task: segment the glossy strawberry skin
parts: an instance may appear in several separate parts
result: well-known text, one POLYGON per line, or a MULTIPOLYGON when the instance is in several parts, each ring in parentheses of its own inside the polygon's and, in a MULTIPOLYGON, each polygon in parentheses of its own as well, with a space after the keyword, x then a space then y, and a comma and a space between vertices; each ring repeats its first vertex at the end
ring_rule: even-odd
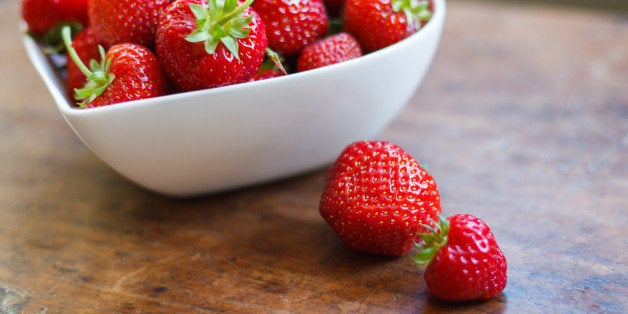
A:
POLYGON ((426 231, 422 224, 430 224, 441 212, 439 192, 432 176, 420 166, 418 162, 398 146, 387 142, 376 142, 362 141, 349 145, 329 169, 326 175, 325 189, 320 202, 320 214, 341 239, 353 249, 377 255, 400 256, 410 251, 418 237, 417 233, 426 231))
POLYGON ((112 46, 107 52, 105 57, 111 61, 110 73, 116 77, 103 93, 85 106, 87 108, 98 107, 128 101, 155 97, 165 95, 168 91, 168 82, 166 77, 156 56, 147 48, 140 45, 129 43, 123 43, 112 46))
POLYGON ((75 22, 84 26, 88 26, 87 4, 87 0, 22 0, 21 7, 21 13, 29 31, 37 37, 45 35, 49 31, 58 26, 58 24, 66 22, 75 22))
POLYGON ((165 8, 173 0, 89 0, 88 7, 88 14, 94 33, 98 35, 102 42, 109 46, 124 42, 140 44, 146 47, 153 48, 155 33, 159 18, 162 12, 165 8))
POLYGON ((240 61, 236 58, 220 43, 213 54, 209 54, 205 49, 204 44, 199 42, 193 43, 184 39, 196 29, 196 20, 189 7, 191 3, 200 4, 206 4, 205 0, 177 0, 164 11, 157 30, 156 43, 156 50, 168 75, 173 83, 180 89, 189 91, 229 85, 249 81, 255 74, 264 60, 265 50, 268 45, 265 28, 258 14, 250 7, 244 11, 243 16, 252 16, 248 38, 238 39, 240 61))
POLYGON ((450 301, 463 301, 489 299, 496 296, 505 288, 507 281, 507 262, 494 237, 488 225, 473 215, 465 214, 458 214, 447 218, 449 225, 448 239, 446 244, 440 248, 425 270, 424 279, 431 293, 438 299, 450 301))
POLYGON ((284 76, 285 74, 279 70, 274 68, 272 69, 268 69, 262 70, 257 73, 252 77, 250 81, 258 81, 272 78, 284 76))
POLYGON ((299 72, 313 69, 333 64, 342 62, 359 57, 363 54, 357 41, 350 35, 346 33, 340 33, 317 41, 307 46, 301 53, 297 61, 297 71, 299 72))
MULTIPOLYGON (((99 60, 100 56, 98 48, 101 43, 89 27, 88 27, 76 35, 72 41, 72 46, 76 51, 78 55, 84 64, 89 64, 90 60, 99 60)), ((66 82, 69 95, 73 97, 74 91, 75 89, 84 87, 86 76, 81 71, 75 63, 71 61, 69 55, 67 58, 67 77, 66 82)))
POLYGON ((257 0, 253 3, 253 7, 260 16, 265 24, 270 48, 283 56, 288 57, 297 55, 309 44, 325 36, 329 27, 329 22, 325 6, 322 0, 303 0, 299 1, 283 0, 257 0))
POLYGON ((418 30, 411 26, 409 27, 404 12, 393 12, 392 0, 346 0, 343 16, 344 20, 343 29, 354 36, 360 43, 363 50, 366 53, 378 50, 393 44, 409 36, 418 30))

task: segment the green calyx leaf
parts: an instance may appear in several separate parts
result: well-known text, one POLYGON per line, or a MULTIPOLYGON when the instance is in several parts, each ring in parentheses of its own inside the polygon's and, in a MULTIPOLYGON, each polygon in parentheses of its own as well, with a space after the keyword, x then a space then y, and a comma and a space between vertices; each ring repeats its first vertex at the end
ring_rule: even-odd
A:
POLYGON ((423 241, 414 244, 417 249, 417 252, 410 257, 417 265, 428 265, 440 248, 446 244, 448 240, 449 223, 445 217, 439 215, 439 221, 436 228, 426 224, 422 225, 430 232, 426 233, 420 233, 419 235, 423 241))
POLYGON ((269 68, 275 68, 285 75, 287 74, 287 71, 283 65, 284 59, 277 53, 271 49, 267 47, 265 51, 266 53, 266 57, 267 57, 265 61, 260 68, 260 70, 266 69, 269 68))
POLYGON ((429 8, 429 1, 425 0, 393 0, 392 2, 393 12, 399 12, 403 11, 406 17, 408 28, 411 29, 418 30, 421 26, 421 21, 427 21, 431 18, 432 14, 431 10, 429 8))
POLYGON ((238 0, 208 0, 207 7, 196 4, 190 4, 190 8, 196 19, 197 29, 186 37, 186 40, 190 42, 203 42, 207 53, 212 54, 214 53, 219 44, 223 44, 231 53, 235 57, 240 60, 237 40, 248 37, 250 30, 251 16, 244 17, 242 13, 252 4, 254 0, 247 0, 238 6, 238 0))
POLYGON ((102 94, 113 81, 115 79, 115 75, 111 74, 109 71, 111 64, 111 60, 105 57, 105 49, 101 46, 98 47, 101 59, 100 62, 96 60, 90 60, 89 68, 85 65, 78 55, 76 51, 71 45, 71 29, 65 26, 62 30, 62 38, 70 58, 77 66, 86 77, 86 82, 83 88, 75 89, 75 99, 79 102, 79 106, 82 108, 102 94))

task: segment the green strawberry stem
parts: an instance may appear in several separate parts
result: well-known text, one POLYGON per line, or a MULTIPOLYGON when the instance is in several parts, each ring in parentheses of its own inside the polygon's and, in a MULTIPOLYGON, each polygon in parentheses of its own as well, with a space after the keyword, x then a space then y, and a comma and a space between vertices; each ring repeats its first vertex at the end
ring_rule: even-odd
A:
MULTIPOLYGON (((222 25, 226 24, 228 22, 244 12, 245 9, 251 5, 254 1, 255 0, 247 0, 244 2, 239 6, 235 5, 237 4, 237 0, 226 0, 225 3, 225 9, 229 3, 232 3, 230 7, 233 6, 233 11, 230 13, 224 16, 217 24, 222 25)), ((224 10, 228 12, 228 8, 224 10)))
POLYGON ((267 47, 266 50, 266 54, 273 64, 279 71, 285 75, 287 74, 287 72, 284 67, 282 63, 282 59, 280 55, 271 49, 267 47))
POLYGON ((53 54, 60 53, 64 52, 65 48, 64 41, 62 37, 62 31, 66 26, 71 28, 71 34, 75 34, 81 31, 83 27, 80 23, 76 22, 64 22, 55 27, 50 30, 43 36, 42 41, 46 47, 43 51, 46 54, 53 54))
POLYGON ((97 60, 91 60, 89 68, 84 64, 71 44, 71 28, 66 26, 62 30, 62 38, 68 53, 71 59, 77 66, 87 79, 86 83, 83 88, 75 89, 75 98, 79 103, 79 107, 84 107, 104 92, 114 79, 116 76, 108 72, 111 65, 111 60, 105 58, 105 52, 103 47, 99 45, 98 47, 101 58, 100 64, 97 60))
POLYGON ((419 30, 421 21, 426 21, 430 19, 433 13, 429 9, 429 1, 423 0, 392 0, 393 12, 398 12, 403 11, 406 16, 407 24, 409 29, 419 30))
POLYGON ((420 243, 415 243, 415 247, 419 250, 411 257, 414 262, 419 265, 427 265, 432 259, 441 247, 447 243, 448 239, 447 235, 449 231, 449 223, 447 219, 441 215, 439 215, 439 220, 438 227, 434 228, 426 224, 422 225, 429 230, 429 233, 422 233, 418 235, 423 239, 420 243))
POLYGON ((239 60, 238 44, 237 39, 246 38, 250 32, 249 26, 252 19, 252 16, 245 17, 241 14, 252 4, 254 0, 247 0, 238 6, 238 0, 208 0, 208 8, 197 4, 190 4, 190 9, 196 18, 197 29, 185 38, 188 42, 203 42, 205 46, 205 50, 210 54, 214 53, 219 43, 221 43, 239 60))

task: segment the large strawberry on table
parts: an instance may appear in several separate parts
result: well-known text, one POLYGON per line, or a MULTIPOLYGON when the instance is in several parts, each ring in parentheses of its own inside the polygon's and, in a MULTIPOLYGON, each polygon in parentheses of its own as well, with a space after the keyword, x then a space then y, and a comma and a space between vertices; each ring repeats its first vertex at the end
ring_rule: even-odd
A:
POLYGON ((356 250, 374 254, 397 256, 405 254, 412 249, 416 240, 420 240, 418 233, 428 231, 422 224, 430 224, 441 212, 439 193, 435 182, 431 175, 421 167, 417 161, 401 148, 388 142, 374 142, 362 141, 349 145, 330 168, 326 176, 326 186, 320 202, 320 214, 343 241, 356 250))

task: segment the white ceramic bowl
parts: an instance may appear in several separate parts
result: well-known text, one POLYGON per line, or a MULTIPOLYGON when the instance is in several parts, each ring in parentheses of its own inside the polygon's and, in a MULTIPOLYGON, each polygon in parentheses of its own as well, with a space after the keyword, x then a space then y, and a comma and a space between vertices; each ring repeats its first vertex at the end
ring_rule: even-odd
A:
POLYGON ((322 167, 333 161, 345 146, 354 141, 373 138, 389 124, 414 94, 430 65, 438 45, 445 18, 445 0, 435 0, 435 14, 423 29, 399 43, 356 59, 326 67, 272 79, 193 92, 189 92, 89 109, 75 109, 66 97, 65 87, 35 42, 24 35, 24 44, 31 61, 43 79, 64 118, 84 143, 106 163, 122 175, 144 188, 168 195, 185 196, 220 191, 281 178, 322 167))

